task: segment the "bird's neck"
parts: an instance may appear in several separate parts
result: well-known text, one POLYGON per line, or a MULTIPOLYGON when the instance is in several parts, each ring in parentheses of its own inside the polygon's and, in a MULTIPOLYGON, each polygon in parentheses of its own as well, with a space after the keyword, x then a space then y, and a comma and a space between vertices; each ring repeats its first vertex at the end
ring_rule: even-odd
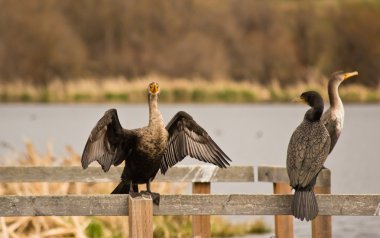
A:
POLYGON ((307 111, 304 118, 309 121, 311 122, 315 122, 319 121, 322 115, 324 107, 323 104, 312 108, 307 111))
POLYGON ((339 110, 342 109, 343 109, 343 104, 339 95, 338 88, 340 84, 340 82, 336 80, 330 80, 328 84, 328 92, 330 104, 330 108, 339 110))
POLYGON ((158 123, 162 124, 163 126, 163 119, 161 113, 158 108, 158 95, 151 95, 151 93, 148 97, 149 107, 149 126, 155 125, 158 123))

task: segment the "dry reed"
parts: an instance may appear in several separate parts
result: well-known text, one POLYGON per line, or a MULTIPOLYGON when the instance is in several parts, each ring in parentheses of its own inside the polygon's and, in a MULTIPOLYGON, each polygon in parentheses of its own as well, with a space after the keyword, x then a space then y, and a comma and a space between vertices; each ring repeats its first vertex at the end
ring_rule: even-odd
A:
MULTIPOLYGON (((126 217, 59 217, 50 216, 46 217, 17 217, 1 218, 1 227, 0 231, 4 237, 16 238, 31 237, 76 237, 78 238, 93 237, 97 236, 86 234, 88 226, 93 222, 96 224, 101 224, 101 237, 127 237, 128 231, 128 223, 126 217)), ((107 194, 115 187, 115 183, 4 183, 0 185, 0 194, 5 195, 47 195, 86 194, 107 194)), ((21 158, 18 165, 27 166, 51 166, 55 163, 55 159, 51 149, 48 149, 47 153, 43 155, 38 154, 31 142, 26 145, 26 152, 22 159, 21 158)), ((178 193, 183 190, 184 184, 173 186, 163 183, 157 183, 153 185, 155 190, 161 193, 178 193)), ((68 155, 62 161, 62 165, 72 166, 80 164, 80 156, 68 147, 67 149, 68 155)))

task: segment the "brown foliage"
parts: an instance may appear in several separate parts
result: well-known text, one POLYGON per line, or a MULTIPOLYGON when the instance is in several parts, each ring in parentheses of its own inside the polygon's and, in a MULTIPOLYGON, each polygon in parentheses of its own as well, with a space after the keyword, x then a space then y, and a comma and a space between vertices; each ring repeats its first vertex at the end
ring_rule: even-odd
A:
POLYGON ((380 69, 377 62, 380 56, 380 47, 377 42, 380 37, 380 4, 376 1, 263 1, 241 0, 159 0, 155 1, 143 0, 65 0, 36 0, 24 1, 0 0, 0 80, 22 79, 45 85, 47 81, 56 78, 64 79, 84 77, 112 77, 116 76, 137 77, 153 74, 158 74, 170 77, 200 78, 211 79, 221 77, 267 84, 277 81, 282 85, 290 85, 307 80, 307 74, 312 70, 320 71, 324 76, 336 70, 358 70, 361 76, 357 83, 362 83, 368 86, 378 86, 380 69))

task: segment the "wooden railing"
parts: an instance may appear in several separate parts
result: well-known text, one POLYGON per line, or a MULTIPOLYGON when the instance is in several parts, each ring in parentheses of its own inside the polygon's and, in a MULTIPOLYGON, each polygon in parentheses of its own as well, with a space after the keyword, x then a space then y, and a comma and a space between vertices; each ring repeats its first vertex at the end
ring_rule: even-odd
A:
MULTIPOLYGON (((112 167, 109 172, 105 173, 98 167, 90 167, 84 171, 81 167, 0 167, 0 182, 119 182, 123 167, 112 167)), ((155 182, 187 182, 192 183, 193 194, 209 194, 211 189, 211 183, 220 182, 254 182, 254 170, 253 166, 232 166, 227 169, 220 169, 214 166, 176 166, 167 171, 165 176, 158 173, 155 182)), ((195 214, 192 218, 193 224, 193 237, 210 237, 210 215, 199 215, 195 214)), ((134 203, 137 204, 143 203, 143 201, 134 203)), ((71 199, 67 197, 63 199, 71 199)), ((62 203, 64 200, 60 200, 62 203)))
MULTIPOLYGON (((126 216, 130 216, 130 237, 152 237, 152 216, 171 215, 192 215, 195 222, 192 226, 198 226, 193 233, 193 237, 209 237, 209 215, 274 215, 278 216, 276 224, 276 237, 293 237, 292 220, 290 206, 293 195, 287 194, 263 195, 249 195, 233 194, 225 195, 193 194, 191 195, 162 195, 159 206, 153 205, 150 197, 131 198, 127 195, 76 195, 54 196, 0 196, 0 216, 126 216), (288 230, 290 233, 279 233, 279 230, 288 230)), ((100 182, 119 181, 120 168, 113 169, 108 173, 104 173, 98 168, 90 168, 84 171, 78 167, 1 167, 0 172, 0 182, 100 182)), ((201 190, 209 192, 210 182, 254 182, 253 167, 231 167, 227 169, 222 169, 206 166, 182 166, 172 168, 165 177, 158 176, 155 181, 192 182, 195 191, 201 190)), ((340 195, 316 194, 319 207, 319 218, 325 218, 331 216, 380 216, 380 195, 340 195)), ((284 168, 268 167, 258 167, 258 180, 274 183, 274 187, 285 186, 287 179, 284 168)), ((324 170, 320 175, 317 181, 317 187, 330 187, 330 174, 329 170, 324 170)), ((322 237, 320 231, 313 232, 313 237, 322 237)), ((317 224, 312 227, 317 230, 324 226, 317 224)))
MULTIPOLYGON (((273 183, 274 194, 291 194, 291 188, 289 185, 289 179, 286 168, 282 167, 266 166, 258 166, 258 182, 268 182, 273 183)), ((332 238, 332 231, 331 216, 325 216, 317 216, 312 222, 312 238, 332 238)), ((279 215, 275 217, 275 232, 277 237, 287 237, 291 238, 294 236, 293 227, 293 216, 285 216, 279 215)), ((314 190, 315 194, 331 194, 331 173, 329 169, 323 169, 318 176, 314 190)))

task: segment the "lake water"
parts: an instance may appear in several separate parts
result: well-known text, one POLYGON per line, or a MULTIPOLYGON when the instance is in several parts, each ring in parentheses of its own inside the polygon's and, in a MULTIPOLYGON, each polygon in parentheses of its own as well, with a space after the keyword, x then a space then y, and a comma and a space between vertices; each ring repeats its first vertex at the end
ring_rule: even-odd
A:
MULTIPOLYGON (((307 107, 302 105, 285 105, 281 104, 257 105, 194 105, 190 104, 176 105, 163 105, 160 108, 167 123, 178 110, 184 110, 191 114, 196 121, 209 132, 214 139, 233 160, 233 165, 280 165, 285 166, 287 146, 291 135, 294 130, 302 120, 307 107)), ((0 158, 2 162, 14 158, 14 151, 24 151, 25 141, 31 140, 39 151, 46 151, 46 143, 52 143, 54 147, 54 153, 59 157, 65 154, 64 146, 69 145, 81 153, 88 136, 92 128, 105 111, 111 107, 115 107, 118 111, 121 123, 124 127, 131 128, 141 127, 147 125, 148 111, 146 104, 129 105, 119 104, 109 105, 105 104, 97 105, 62 105, 2 104, 0 108, 0 158)), ((379 155, 380 137, 380 105, 347 105, 344 130, 337 145, 324 165, 332 170, 332 194, 380 194, 380 159, 379 155)), ((380 217, 341 217, 335 216, 333 220, 333 237, 380 237, 380 217)), ((212 188, 214 194, 239 193, 261 193, 270 194, 272 190, 272 183, 256 183, 250 184, 214 184, 212 188)), ((295 221, 295 227, 296 237, 310 237, 310 223, 295 221)), ((273 217, 264 215, 263 219, 273 226, 273 217)), ((197 162, 189 158, 184 160, 182 164, 192 164, 197 162)), ((230 219, 252 219, 252 217, 239 216, 230 219)), ((262 236, 269 238, 272 234, 262 236)))

